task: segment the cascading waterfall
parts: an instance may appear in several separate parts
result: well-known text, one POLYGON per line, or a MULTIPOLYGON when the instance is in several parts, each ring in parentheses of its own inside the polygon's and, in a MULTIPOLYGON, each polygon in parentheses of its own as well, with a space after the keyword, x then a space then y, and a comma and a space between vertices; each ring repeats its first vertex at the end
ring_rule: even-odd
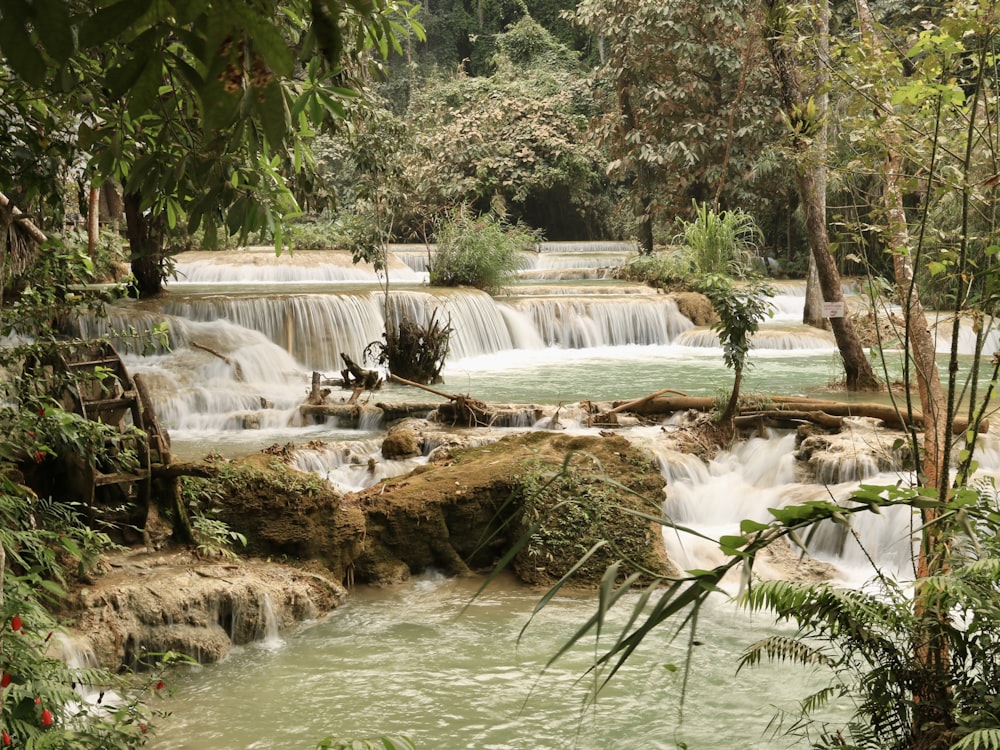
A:
MULTIPOLYGON (((332 270, 349 268, 343 258, 308 259, 299 254, 273 262, 252 254, 209 258, 185 258, 189 281, 171 284, 165 298, 147 303, 124 303, 112 310, 112 325, 147 330, 167 320, 171 347, 147 351, 137 345, 126 358, 130 368, 148 380, 160 416, 178 443, 203 452, 230 445, 235 454, 294 439, 296 467, 323 477, 344 493, 370 486, 381 478, 406 473, 428 459, 384 460, 378 424, 363 423, 359 430, 299 423, 297 407, 308 389, 310 371, 337 372, 341 350, 360 361, 364 347, 383 336, 386 306, 374 273, 366 280, 332 270), (281 265, 302 266, 291 273, 281 265)), ((392 285, 388 314, 426 322, 435 311, 455 328, 444 387, 495 402, 562 404, 559 419, 543 418, 533 429, 588 430, 572 407, 583 399, 634 398, 667 387, 707 396, 731 384, 731 375, 722 364, 717 335, 684 319, 668 296, 623 283, 578 284, 567 279, 611 257, 622 248, 544 249, 528 256, 536 266, 572 266, 559 284, 521 284, 497 299, 473 290, 433 290, 417 285, 426 268, 426 247, 396 248, 392 285)), ((524 691, 514 690, 512 717, 493 711, 492 697, 481 699, 487 688, 519 686, 528 680, 523 669, 506 663, 470 666, 472 655, 499 654, 506 649, 484 649, 476 625, 499 612, 509 616, 512 607, 484 596, 457 622, 453 613, 468 603, 472 591, 462 591, 426 617, 420 607, 442 598, 443 582, 427 577, 407 589, 352 594, 352 606, 286 644, 261 667, 259 653, 233 670, 261 671, 271 683, 274 664, 291 651, 290 677, 264 706, 277 706, 307 679, 310 715, 365 713, 373 696, 382 696, 384 713, 403 705, 398 731, 414 730, 431 747, 522 747, 524 691), (490 712, 462 715, 457 707, 471 695, 490 712), (362 697, 357 712, 341 710, 348 694, 362 697), (459 642, 458 656, 441 656, 440 645, 459 642), (390 670, 404 692, 383 691, 390 670), (429 679, 428 663, 454 659, 429 679), (342 618, 352 618, 332 635, 322 635, 342 618), (451 688, 441 708, 437 694, 451 688), (385 615, 372 616, 372 607, 384 607, 385 615)), ((712 537, 737 533, 740 519, 769 520, 768 509, 824 498, 846 503, 859 482, 892 485, 907 476, 863 452, 811 458, 814 481, 803 482, 794 433, 782 432, 740 443, 709 462, 662 447, 666 424, 630 430, 627 435, 657 453, 667 486, 662 508, 670 519, 712 537)), ((751 376, 765 372, 755 390, 766 393, 811 393, 832 379, 823 369, 835 350, 830 334, 800 326, 805 284, 777 282, 776 313, 756 338, 751 376)), ((860 584, 872 575, 868 555, 884 568, 906 574, 911 551, 911 515, 903 509, 889 509, 881 516, 857 514, 852 535, 832 523, 817 530, 809 549, 847 584, 860 584)), ((618 738, 662 748, 673 724, 653 702, 678 693, 677 683, 662 684, 662 661, 643 673, 639 701, 614 716, 643 718, 580 745, 588 749, 614 746, 618 738)), ((247 726, 242 685, 229 720, 212 715, 197 747, 233 747, 251 747, 279 736, 302 737, 300 716, 269 717, 263 728, 247 726), (275 729, 286 718, 293 726, 275 729)), ((699 715, 718 715, 718 684, 726 684, 726 713, 735 710, 732 658, 746 643, 751 624, 724 611, 703 647, 712 665, 731 663, 716 679, 699 715)), ((684 568, 709 568, 722 560, 718 545, 667 529, 664 536, 671 556, 684 568)), ((732 732, 710 723, 698 747, 763 746, 746 739, 745 723, 763 712, 758 688, 732 732)), ((755 572, 776 577, 800 575, 794 550, 785 559, 760 560, 755 572)), ((986 471, 1000 470, 1000 446, 988 435, 976 454, 986 471)), ((563 747, 576 719, 549 738, 530 728, 532 748, 563 747)), ((255 627, 266 625, 269 600, 250 597, 244 606, 255 627)), ((428 398, 391 384, 367 398, 391 401, 428 398)), ((588 613, 577 602, 556 638, 574 630, 588 613)), ((211 689, 212 701, 195 698, 193 712, 214 711, 223 699, 211 689)), ((582 670, 574 666, 561 675, 565 686, 576 685, 582 670)), ((544 641, 535 674, 559 645, 544 641)), ((788 682, 782 673, 765 689, 769 697, 788 682)), ((490 634, 492 644, 523 623, 490 634)), ((84 321, 95 332, 102 323, 84 321)))
MULTIPOLYGON (((839 503, 847 502, 860 481, 874 485, 894 486, 900 479, 899 473, 878 472, 878 466, 864 458, 844 461, 854 475, 850 480, 837 483, 803 483, 796 478, 795 433, 785 433, 766 438, 753 438, 721 453, 706 465, 695 457, 650 446, 657 453, 667 484, 664 513, 673 523, 693 528, 712 539, 739 533, 739 520, 750 519, 763 523, 772 520, 768 510, 818 500, 833 500, 839 503)), ((890 572, 904 575, 911 560, 912 542, 911 516, 908 508, 888 508, 881 514, 861 514, 853 520, 854 536, 848 535, 843 528, 832 523, 821 525, 811 540, 810 555, 835 565, 842 581, 853 585, 860 584, 875 574, 871 562, 890 572)), ((686 569, 715 567, 724 560, 717 544, 696 536, 678 533, 668 528, 664 533, 670 556, 686 569)), ((794 571, 776 570, 769 573, 762 567, 754 570, 775 577, 789 577, 794 571)))
POLYGON ((266 649, 276 649, 285 645, 285 641, 280 636, 280 625, 270 595, 266 592, 261 592, 259 596, 259 630, 256 641, 266 649))

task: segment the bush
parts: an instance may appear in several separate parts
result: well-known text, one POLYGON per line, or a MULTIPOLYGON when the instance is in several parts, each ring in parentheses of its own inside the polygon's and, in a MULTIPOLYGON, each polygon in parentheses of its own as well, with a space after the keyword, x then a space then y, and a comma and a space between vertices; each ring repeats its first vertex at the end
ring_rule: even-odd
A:
POLYGON ((691 270, 691 263, 687 253, 680 248, 671 248, 651 255, 643 254, 629 259, 625 264, 616 270, 615 277, 626 281, 641 282, 657 288, 671 288, 679 286, 686 286, 686 280, 691 270))
POLYGON ((724 211, 718 214, 706 204, 695 204, 696 218, 692 221, 679 220, 683 231, 674 239, 676 243, 685 245, 690 253, 691 270, 699 276, 706 274, 719 274, 739 278, 752 274, 757 257, 757 251, 763 239, 762 234, 752 215, 740 210, 724 211))
POLYGON ((429 269, 430 283, 437 286, 472 286, 491 293, 498 292, 508 285, 522 265, 521 252, 532 248, 539 240, 537 234, 519 225, 511 225, 491 215, 473 216, 468 208, 463 207, 448 214, 435 233, 437 249, 430 261, 429 269))

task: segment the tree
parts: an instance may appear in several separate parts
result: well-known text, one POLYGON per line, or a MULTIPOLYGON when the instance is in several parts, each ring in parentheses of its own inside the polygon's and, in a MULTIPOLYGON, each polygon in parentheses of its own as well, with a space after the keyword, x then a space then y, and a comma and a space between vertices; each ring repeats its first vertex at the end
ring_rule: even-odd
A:
MULTIPOLYGON (((549 239, 574 239, 617 236, 621 231, 604 174, 607 158, 588 137, 587 122, 593 110, 585 70, 576 56, 527 15, 496 36, 491 76, 471 77, 462 72, 453 75, 428 77, 413 88, 407 114, 414 136, 414 150, 403 156, 415 191, 417 208, 437 217, 459 204, 472 205, 480 214, 499 209, 513 220, 541 229, 549 239)), ((414 225, 420 214, 406 222, 414 225)))
MULTIPOLYGON (((814 24, 818 75, 813 94, 807 94, 802 83, 799 63, 791 42, 799 33, 793 28, 790 7, 784 0, 767 0, 768 48, 779 84, 784 118, 789 128, 788 134, 796 164, 796 180, 811 252, 811 265, 815 267, 825 302, 844 303, 842 283, 830 246, 826 209, 826 152, 828 117, 824 66, 827 58, 829 15, 827 3, 823 0, 815 8, 814 24)), ((880 385, 855 329, 847 316, 839 315, 829 319, 844 364, 847 390, 877 390, 880 385)))
POLYGON ((676 0, 666 3, 643 0, 586 0, 578 5, 573 19, 599 41, 606 54, 596 76, 596 91, 610 93, 593 126, 596 136, 611 150, 610 174, 627 185, 633 200, 640 250, 652 253, 655 227, 686 211, 692 200, 711 201, 716 209, 737 204, 732 198, 747 182, 734 176, 751 174, 756 159, 774 135, 773 106, 761 63, 762 49, 753 27, 751 5, 740 0, 711 3, 676 0))
POLYGON ((747 366, 752 336, 757 332, 760 323, 774 311, 768 300, 774 294, 774 290, 759 279, 752 279, 741 284, 735 284, 727 276, 709 275, 698 284, 698 290, 708 297, 719 317, 719 322, 713 327, 718 333, 723 349, 724 362, 734 371, 734 383, 726 406, 719 418, 720 422, 731 425, 739 407, 739 397, 743 374, 747 366))
POLYGON ((250 4, 237 0, 208 0, 192 3, 127 0, 98 6, 53 0, 6 2, 0 22, 0 59, 35 96, 26 103, 42 99, 79 126, 58 136, 78 148, 96 182, 114 179, 123 184, 126 221, 137 291, 145 295, 158 293, 164 276, 164 237, 184 225, 189 233, 203 229, 210 244, 219 228, 243 238, 254 232, 273 234, 277 249, 282 245, 281 222, 298 210, 281 171, 288 153, 294 168, 303 168, 302 138, 316 125, 345 116, 343 100, 354 96, 363 84, 365 72, 377 58, 399 49, 402 34, 422 31, 408 2, 265 0, 250 4))

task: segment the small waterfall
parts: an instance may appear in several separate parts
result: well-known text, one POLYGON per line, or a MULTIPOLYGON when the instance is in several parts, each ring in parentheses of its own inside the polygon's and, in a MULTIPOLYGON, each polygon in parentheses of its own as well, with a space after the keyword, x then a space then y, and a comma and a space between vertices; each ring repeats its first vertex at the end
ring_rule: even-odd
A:
MULTIPOLYGON (((650 446, 658 456, 667 485, 664 512, 674 523, 690 527, 711 539, 739 533, 738 522, 744 518, 766 523, 772 519, 768 509, 818 500, 832 500, 849 505, 851 493, 858 487, 856 481, 831 485, 799 483, 795 478, 795 435, 791 433, 749 440, 721 453, 706 465, 694 457, 650 446)), ((905 571, 910 560, 911 546, 910 515, 907 508, 888 508, 881 515, 859 514, 852 519, 856 538, 846 533, 844 528, 831 523, 821 524, 810 541, 810 553, 817 558, 835 564, 845 580, 856 584, 873 575, 868 556, 891 571, 905 571)), ((716 543, 690 535, 683 535, 668 528, 663 534, 670 554, 683 569, 712 568, 724 559, 716 543)), ((864 478, 867 484, 894 485, 900 478, 895 474, 877 474, 864 478)), ((793 571, 777 570, 773 575, 787 577, 793 571)), ((766 568, 755 568, 759 574, 768 575, 766 568)))
MULTIPOLYGON (((75 673, 80 673, 101 668, 100 664, 89 642, 81 638, 73 637, 63 632, 55 631, 52 639, 58 652, 56 656, 62 660, 68 669, 75 673)), ((122 696, 115 691, 106 690, 100 685, 91 685, 76 677, 74 681, 74 690, 79 696, 79 707, 85 715, 94 715, 113 712, 118 709, 122 696)), ((69 706, 68 714, 77 714, 73 706, 69 706)))
POLYGON ((259 599, 259 629, 257 640, 262 647, 273 650, 282 647, 285 643, 280 634, 280 625, 270 595, 266 592, 261 592, 259 599))
MULTIPOLYGON (((764 324, 752 338, 753 349, 760 350, 790 351, 799 350, 833 350, 836 344, 832 333, 818 329, 764 324)), ((718 333, 714 330, 702 328, 691 328, 681 333, 675 343, 679 346, 698 348, 720 348, 718 333)))
POLYGON ((545 345, 569 349, 579 349, 604 346, 653 345, 669 344, 694 324, 680 313, 675 302, 670 297, 638 295, 623 297, 567 298, 523 298, 510 300, 510 306, 528 315, 545 345))
MULTIPOLYGON (((167 282, 168 288, 189 284, 272 284, 336 282, 376 282, 380 277, 369 263, 354 263, 350 253, 334 251, 300 251, 277 255, 273 247, 258 247, 235 251, 208 252, 204 251, 181 253, 175 257, 176 280, 167 282)), ((393 281, 411 283, 422 281, 423 277, 403 262, 390 262, 389 275, 393 281)))
POLYGON ((340 492, 360 491, 377 483, 383 479, 402 475, 411 471, 417 466, 427 462, 424 456, 401 460, 385 460, 381 454, 381 439, 365 439, 346 442, 312 443, 295 450, 293 465, 300 470, 316 474, 327 481, 340 492))

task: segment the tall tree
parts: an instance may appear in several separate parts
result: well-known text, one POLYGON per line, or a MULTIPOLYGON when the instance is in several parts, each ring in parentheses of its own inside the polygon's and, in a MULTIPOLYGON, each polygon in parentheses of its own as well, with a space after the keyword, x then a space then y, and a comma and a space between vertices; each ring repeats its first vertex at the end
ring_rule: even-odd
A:
MULTIPOLYGON (((844 300, 840 275, 830 247, 826 208, 827 155, 826 151, 828 116, 825 93, 822 89, 806 92, 801 71, 805 68, 791 42, 795 37, 789 5, 785 0, 767 0, 768 48, 779 85, 784 119, 788 125, 792 149, 796 159, 796 182, 804 215, 811 254, 825 302, 843 304, 844 300)), ((849 318, 842 314, 829 319, 845 367, 846 385, 849 390, 877 390, 880 385, 855 329, 849 318)), ((828 47, 829 10, 827 0, 818 0, 814 7, 814 40, 819 51, 815 56, 821 72, 826 64, 824 52, 828 47)), ((821 84, 825 72, 818 77, 821 84)))

